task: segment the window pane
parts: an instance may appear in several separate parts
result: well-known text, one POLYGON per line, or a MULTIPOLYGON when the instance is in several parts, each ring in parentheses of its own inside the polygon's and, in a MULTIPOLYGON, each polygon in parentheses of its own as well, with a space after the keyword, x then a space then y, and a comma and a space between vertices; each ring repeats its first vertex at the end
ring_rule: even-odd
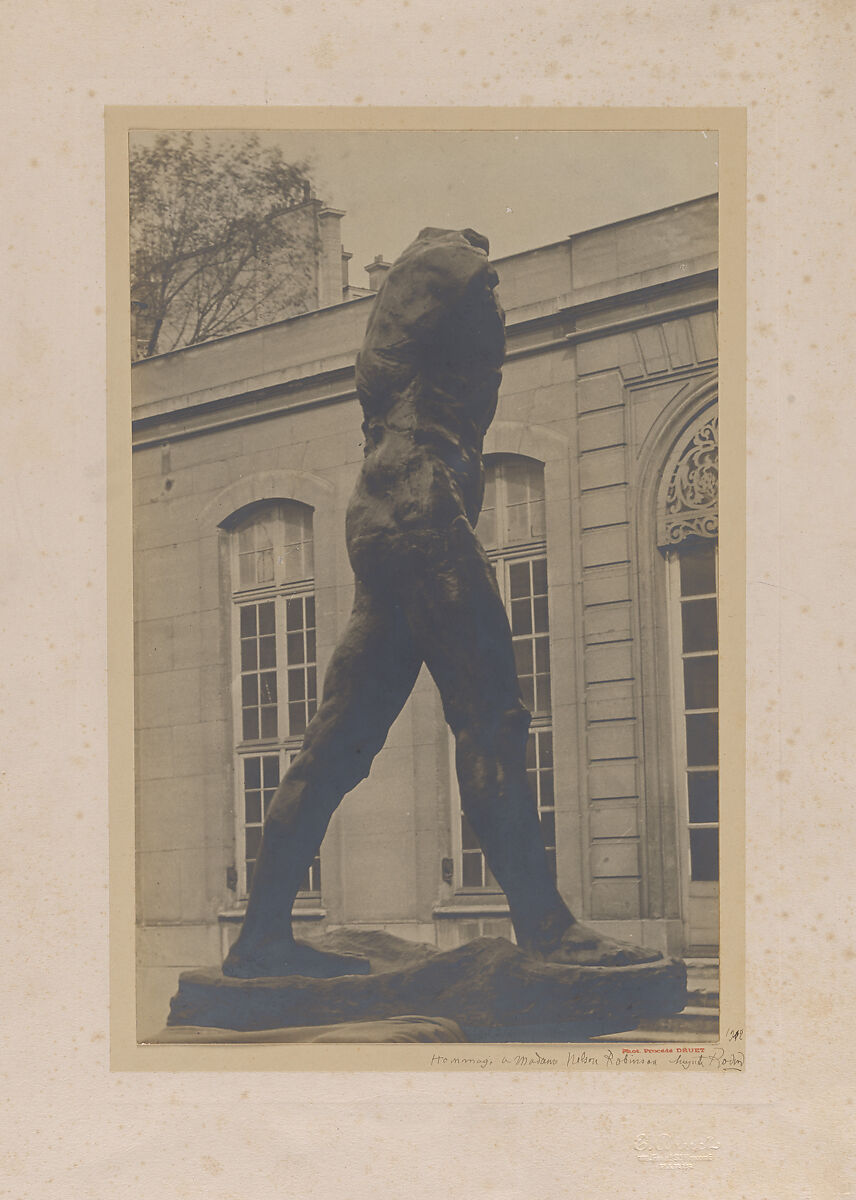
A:
POLYGON ((506 503, 510 505, 518 505, 528 500, 530 494, 529 477, 530 473, 528 463, 516 461, 506 461, 500 464, 499 471, 505 485, 506 503))
POLYGON ((541 715, 550 713, 551 707, 550 675, 537 675, 535 678, 535 699, 534 706, 532 711, 541 715))
POLYGON ((268 635, 259 639, 259 666, 262 668, 275 668, 276 664, 276 638, 268 635))
POLYGON ((689 767, 715 765, 718 761, 718 720, 716 712, 707 714, 690 715, 686 717, 687 745, 687 763, 689 767))
POLYGON ((518 675, 533 674, 533 647, 532 640, 523 640, 515 641, 513 645, 516 668, 518 675))
POLYGON ((512 545, 531 541, 531 526, 529 504, 524 504, 508 506, 506 510, 506 535, 505 544, 512 545))
POLYGON ((261 710, 261 734, 262 738, 277 737, 277 709, 274 707, 266 707, 261 710))
POLYGON ((540 819, 542 835, 545 846, 555 846, 555 813, 552 811, 541 812, 540 819))
POLYGON ((257 858, 259 848, 261 843, 262 831, 260 826, 246 828, 246 857, 254 859, 257 858))
POLYGON ((553 762, 553 740, 551 731, 543 731, 538 734, 540 761, 542 768, 552 768, 553 762))
POLYGON ((541 637, 535 640, 535 661, 537 674, 549 674, 550 670, 550 656, 549 639, 545 637, 541 637))
POLYGON ((278 756, 270 755, 266 755, 263 760, 263 772, 264 786, 267 788, 276 787, 279 782, 279 761, 278 756))
POLYGON ((256 631, 256 605, 243 606, 240 610, 240 623, 241 637, 251 637, 255 635, 256 631))
POLYGON ((509 591, 511 600, 527 597, 531 594, 530 583, 530 565, 527 561, 510 564, 509 571, 509 591))
POLYGON ((543 500, 536 500, 530 506, 530 535, 531 539, 541 538, 545 537, 546 532, 545 505, 543 500))
POLYGON ((271 583, 274 579, 274 565, 273 552, 272 548, 261 550, 257 556, 256 569, 256 581, 258 584, 271 583))
POLYGON ((275 607, 273 602, 266 602, 258 605, 259 634, 275 634, 275 607))
POLYGON ((253 708, 243 710, 242 731, 243 740, 256 740, 259 736, 259 716, 258 709, 253 708))
POLYGON ((547 596, 537 597, 533 600, 534 619, 534 628, 536 632, 545 632, 549 629, 547 596))
POLYGON ((310 628, 306 634, 306 661, 314 663, 316 658, 316 637, 315 630, 310 628))
POLYGON ((692 652, 717 649, 717 615, 715 599, 685 601, 682 605, 683 645, 684 652, 692 652))
POLYGON ((679 556, 680 565, 681 595, 686 596, 705 594, 712 594, 716 592, 715 542, 711 540, 683 548, 679 556))
POLYGON ((685 705, 686 709, 716 708, 718 701, 717 674, 718 659, 716 655, 708 657, 686 659, 684 663, 685 705))
POLYGON ((307 628, 315 628, 315 600, 314 595, 308 595, 305 600, 305 619, 307 628))
POLYGON ((305 675, 302 668, 291 670, 288 671, 288 692, 289 700, 305 699, 305 675))
POLYGON ((304 626, 303 615, 303 600, 299 598, 295 598, 287 600, 286 607, 286 626, 288 631, 302 630, 304 626))
POLYGON ((554 804, 554 784, 552 771, 545 772, 543 771, 539 773, 540 787, 540 802, 543 807, 552 807, 554 804))
POLYGON ((693 881, 716 881, 719 877, 719 863, 718 859, 719 845, 719 833, 717 829, 690 829, 691 877, 693 881))
POLYGON ((305 561, 304 544, 286 546, 284 553, 284 582, 292 582, 302 580, 308 577, 308 572, 305 561))
POLYGON ((260 699, 262 704, 275 704, 277 700, 276 676, 275 672, 265 672, 260 677, 260 699))
POLYGON ((242 588, 254 586, 256 576, 255 565, 255 554, 241 554, 239 557, 239 586, 242 588))
POLYGON ((533 677, 524 677, 519 680, 522 702, 531 714, 535 709, 534 682, 533 677))
POLYGON ((524 635, 532 632, 532 617, 529 599, 511 600, 511 627, 513 635, 524 635))
POLYGON ((289 633, 287 636, 287 661, 289 665, 298 664, 304 662, 304 635, 300 632, 295 633, 289 633))
POLYGON ((242 705, 245 707, 258 705, 258 676, 254 674, 242 676, 241 686, 242 688, 242 705))
POLYGON ((689 807, 689 822, 694 823, 715 823, 719 820, 718 803, 718 772, 691 772, 687 775, 689 807))
POLYGON ((466 852, 463 854, 462 867, 462 881, 464 887, 482 887, 482 857, 480 852, 466 852))
POLYGON ((547 595, 547 564, 546 559, 542 559, 533 560, 532 567, 533 591, 535 595, 547 595))
POLYGON ((538 805, 538 788, 537 771, 527 772, 527 793, 531 801, 535 802, 536 808, 538 805))
POLYGON ((254 636, 252 639, 241 640, 241 666, 242 670, 256 670, 258 665, 258 657, 257 653, 258 643, 254 636))
POLYGON ((288 703, 290 732, 294 735, 305 732, 307 722, 305 705, 303 701, 288 703))
POLYGON ((260 761, 258 757, 252 757, 243 759, 244 773, 244 786, 248 789, 258 789, 261 784, 260 761))
POLYGON ((261 811, 261 794, 257 791, 253 791, 245 793, 245 819, 247 824, 260 823, 262 818, 261 811))

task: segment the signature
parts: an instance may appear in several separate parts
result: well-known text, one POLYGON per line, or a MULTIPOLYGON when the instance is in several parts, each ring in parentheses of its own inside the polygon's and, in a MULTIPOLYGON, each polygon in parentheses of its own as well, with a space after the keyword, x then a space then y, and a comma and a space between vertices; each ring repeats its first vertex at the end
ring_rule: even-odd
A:
POLYGON ((670 1061, 671 1065, 679 1066, 685 1070, 689 1070, 694 1068, 711 1069, 721 1071, 743 1071, 745 1066, 745 1054, 740 1051, 734 1051, 728 1052, 721 1048, 715 1048, 707 1053, 689 1054, 678 1052, 670 1061))

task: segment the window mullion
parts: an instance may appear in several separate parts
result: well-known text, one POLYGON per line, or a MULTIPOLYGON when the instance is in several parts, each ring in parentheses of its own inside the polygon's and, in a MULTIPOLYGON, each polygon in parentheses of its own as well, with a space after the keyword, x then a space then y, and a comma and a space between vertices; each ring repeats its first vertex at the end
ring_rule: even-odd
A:
POLYGON ((277 684, 277 727, 278 743, 280 747, 284 745, 289 735, 286 685, 287 681, 286 655, 287 637, 285 630, 285 609, 286 597, 282 591, 276 596, 276 626, 277 684))

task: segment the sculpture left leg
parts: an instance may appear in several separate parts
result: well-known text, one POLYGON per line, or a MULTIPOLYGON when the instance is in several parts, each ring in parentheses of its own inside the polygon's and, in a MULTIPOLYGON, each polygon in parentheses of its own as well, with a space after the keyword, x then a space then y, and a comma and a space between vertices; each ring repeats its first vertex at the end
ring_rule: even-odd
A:
POLYGON ((367 971, 367 961, 321 952, 294 939, 291 924, 292 907, 303 878, 320 846, 331 817, 346 793, 367 777, 372 762, 411 691, 421 665, 401 610, 357 581, 351 620, 334 652, 326 674, 322 702, 305 735, 303 747, 278 787, 268 814, 242 929, 223 966, 224 975, 246 978, 295 974, 322 977, 367 971))

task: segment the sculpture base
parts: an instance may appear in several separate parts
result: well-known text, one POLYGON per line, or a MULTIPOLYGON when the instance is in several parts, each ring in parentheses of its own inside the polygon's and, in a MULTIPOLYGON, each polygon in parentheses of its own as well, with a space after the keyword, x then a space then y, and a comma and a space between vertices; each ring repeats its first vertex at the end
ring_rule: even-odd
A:
POLYGON ((461 1029, 455 1022, 445 1019, 406 1015, 377 1021, 358 1021, 334 1024, 246 1031, 191 1025, 172 1025, 163 1030, 152 1041, 158 1044, 204 1044, 354 1043, 363 1044, 416 1043, 445 1043, 462 1042, 466 1040, 461 1029))
MULTIPOLYGON (((574 1041, 635 1028, 642 1020, 676 1014, 686 1005, 686 967, 675 958, 622 967, 581 967, 548 963, 527 953, 503 938, 480 938, 447 952, 380 932, 341 929, 311 940, 319 949, 360 954, 370 960, 371 974, 317 980, 299 976, 242 980, 225 977, 217 968, 183 972, 168 1017, 169 1028, 193 1026, 244 1032, 383 1022, 407 1014, 420 1014, 410 1021, 438 1018, 459 1028, 468 1042, 574 1041)), ((330 1031, 329 1040, 355 1040, 351 1030, 330 1031)), ((380 1028, 367 1041, 386 1040, 380 1028)), ((402 1030, 388 1027, 394 1041, 402 1030)), ((204 1040, 200 1035, 182 1040, 204 1040)))

